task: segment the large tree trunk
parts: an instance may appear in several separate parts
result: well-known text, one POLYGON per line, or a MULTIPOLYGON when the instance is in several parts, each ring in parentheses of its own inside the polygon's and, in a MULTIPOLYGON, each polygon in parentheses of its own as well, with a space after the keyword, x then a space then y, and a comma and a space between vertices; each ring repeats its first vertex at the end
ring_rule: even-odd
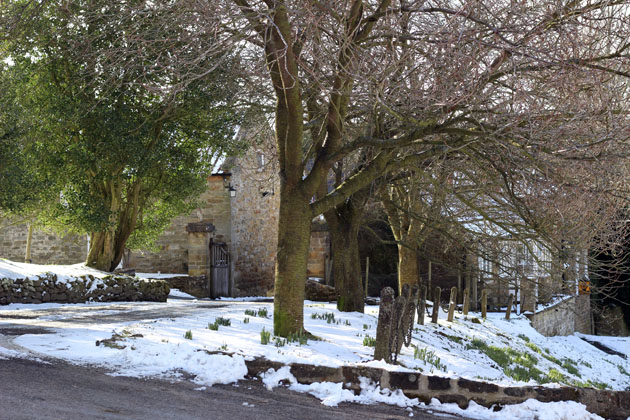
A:
POLYGON ((122 182, 112 182, 106 190, 111 194, 108 200, 110 204, 110 228, 102 231, 91 232, 90 241, 86 265, 90 267, 105 271, 114 271, 122 259, 126 243, 136 226, 138 214, 141 182, 137 181, 134 185, 128 188, 124 200, 122 196, 122 182))
POLYGON ((114 252, 115 235, 113 230, 107 230, 109 231, 93 232, 90 235, 89 249, 86 264, 89 267, 104 271, 113 271, 112 264, 114 258, 115 250, 114 252))
POLYGON ((295 189, 289 191, 283 183, 280 200, 280 207, 277 257, 275 281, 274 312, 274 334, 285 337, 290 334, 304 329, 303 318, 303 308, 309 244, 310 238, 311 212, 308 199, 295 189))
POLYGON ((363 215, 362 211, 354 207, 351 199, 325 214, 330 230, 333 259, 333 274, 335 281, 335 286, 338 296, 337 307, 340 311, 349 312, 355 311, 364 313, 364 292, 361 273, 358 240, 358 234, 363 215))
POLYGON ((407 284, 411 287, 414 285, 418 284, 418 276, 419 276, 417 260, 417 254, 415 249, 412 249, 399 243, 398 246, 398 263, 399 271, 398 275, 399 285, 399 291, 402 290, 403 285, 407 284))

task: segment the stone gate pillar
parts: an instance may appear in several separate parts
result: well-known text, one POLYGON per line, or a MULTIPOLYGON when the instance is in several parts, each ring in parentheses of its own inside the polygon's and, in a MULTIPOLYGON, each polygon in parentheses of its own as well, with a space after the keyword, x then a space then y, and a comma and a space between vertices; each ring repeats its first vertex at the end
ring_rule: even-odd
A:
MULTIPOLYGON (((197 277, 200 276, 206 276, 206 279, 210 280, 210 270, 211 264, 209 247, 215 231, 215 227, 212 223, 201 221, 203 222, 190 223, 185 227, 188 234, 188 275, 197 277)), ((208 294, 210 289, 208 287, 208 294)))

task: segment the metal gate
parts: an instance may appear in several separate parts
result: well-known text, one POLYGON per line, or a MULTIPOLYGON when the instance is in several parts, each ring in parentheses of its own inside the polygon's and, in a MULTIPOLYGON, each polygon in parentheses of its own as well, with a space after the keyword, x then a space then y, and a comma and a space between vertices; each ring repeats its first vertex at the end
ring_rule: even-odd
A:
POLYGON ((228 248, 226 243, 222 242, 211 242, 210 245, 211 267, 210 289, 211 297, 214 298, 222 296, 229 296, 229 284, 230 266, 228 248))

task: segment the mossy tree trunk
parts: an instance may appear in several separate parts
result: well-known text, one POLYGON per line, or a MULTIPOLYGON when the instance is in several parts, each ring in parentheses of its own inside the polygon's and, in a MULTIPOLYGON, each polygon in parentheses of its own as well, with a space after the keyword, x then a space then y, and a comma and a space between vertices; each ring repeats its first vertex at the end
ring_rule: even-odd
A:
POLYGON ((291 193, 285 190, 281 193, 280 204, 280 221, 288 221, 279 225, 277 259, 275 278, 274 317, 274 335, 284 336, 304 329, 303 318, 303 307, 309 243, 310 239, 310 228, 312 219, 308 201, 299 192, 291 193))
POLYGON ((330 232, 333 260, 333 274, 335 281, 335 288, 338 296, 337 307, 340 311, 349 312, 364 312, 364 291, 361 271, 358 240, 359 229, 363 219, 365 198, 367 194, 360 192, 333 209, 324 213, 330 232))
POLYGON ((417 284, 419 278, 417 246, 413 237, 404 238, 409 241, 409 247, 402 243, 398 243, 398 271, 399 290, 402 290, 403 285, 408 284, 410 287, 417 284))
POLYGON ((105 271, 113 271, 119 264, 122 259, 126 243, 136 226, 139 210, 141 187, 141 183, 138 179, 131 185, 126 185, 122 179, 115 179, 105 183, 101 187, 101 192, 109 206, 109 223, 101 230, 90 232, 90 241, 86 265, 90 267, 105 271))

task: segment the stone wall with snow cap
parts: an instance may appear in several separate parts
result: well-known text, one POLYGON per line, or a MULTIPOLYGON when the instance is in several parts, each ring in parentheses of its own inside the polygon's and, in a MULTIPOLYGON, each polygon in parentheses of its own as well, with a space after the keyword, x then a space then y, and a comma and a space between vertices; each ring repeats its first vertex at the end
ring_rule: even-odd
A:
POLYGON ((0 305, 15 303, 40 303, 49 302, 66 303, 124 301, 166 301, 170 289, 167 282, 160 280, 146 280, 123 275, 111 275, 79 266, 49 266, 57 272, 41 270, 44 266, 16 263, 5 260, 0 260, 0 305))
POLYGON ((546 308, 540 309, 534 314, 527 315, 531 322, 532 326, 541 334, 545 336, 566 336, 578 332, 588 334, 592 334, 591 324, 590 295, 581 295, 568 297, 546 308))

